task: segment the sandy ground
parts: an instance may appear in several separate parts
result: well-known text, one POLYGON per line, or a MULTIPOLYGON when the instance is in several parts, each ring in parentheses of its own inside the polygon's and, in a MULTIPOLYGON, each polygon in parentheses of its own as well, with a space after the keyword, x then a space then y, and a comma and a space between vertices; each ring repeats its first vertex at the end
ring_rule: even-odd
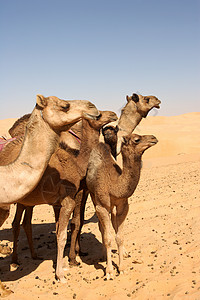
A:
MULTIPOLYGON (((129 201, 130 206, 124 234, 126 248, 129 253, 129 257, 125 259, 126 269, 125 274, 117 276, 118 257, 117 248, 113 237, 113 264, 115 268, 115 276, 113 280, 105 280, 104 274, 106 263, 102 259, 102 251, 101 238, 93 206, 89 198, 87 205, 85 222, 81 238, 83 251, 88 252, 88 256, 79 258, 80 266, 70 268, 66 272, 67 284, 58 283, 55 279, 56 243, 54 217, 52 208, 47 205, 38 206, 34 208, 33 223, 33 234, 35 247, 42 260, 32 260, 29 251, 25 234, 22 228, 20 233, 19 250, 19 256, 20 266, 16 271, 10 272, 9 268, 11 256, 0 258, 0 278, 14 293, 9 296, 7 300, 44 299, 74 299, 83 300, 104 299, 109 300, 128 299, 151 300, 170 299, 183 300, 181 299, 200 300, 200 201, 200 113, 192 113, 174 117, 147 117, 136 130, 140 134, 154 134, 160 142, 155 146, 148 150, 144 156, 143 167, 139 184, 134 194, 129 201)), ((11 224, 15 211, 15 207, 13 204, 10 216, 1 228, 0 239, 3 244, 8 244, 12 249, 12 235, 11 224)), ((12 124, 11 119, 0 121, 0 134, 6 134, 6 121, 8 121, 8 128, 12 124)), ((65 255, 67 256, 69 249, 67 244, 65 255)))

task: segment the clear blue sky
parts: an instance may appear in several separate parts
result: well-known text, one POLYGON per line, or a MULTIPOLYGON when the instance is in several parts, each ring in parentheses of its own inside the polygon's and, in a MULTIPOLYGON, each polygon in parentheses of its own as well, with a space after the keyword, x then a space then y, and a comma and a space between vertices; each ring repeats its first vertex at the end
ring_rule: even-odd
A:
POLYGON ((46 96, 54 95, 63 99, 89 99, 101 110, 112 110, 119 114, 121 108, 125 103, 125 96, 134 92, 146 95, 156 95, 163 103, 158 115, 176 115, 200 110, 200 0, 72 0, 0 0, 0 101, 1 105, 0 114, 0 119, 19 117, 24 114, 32 111, 35 104, 36 94, 42 94, 46 96))

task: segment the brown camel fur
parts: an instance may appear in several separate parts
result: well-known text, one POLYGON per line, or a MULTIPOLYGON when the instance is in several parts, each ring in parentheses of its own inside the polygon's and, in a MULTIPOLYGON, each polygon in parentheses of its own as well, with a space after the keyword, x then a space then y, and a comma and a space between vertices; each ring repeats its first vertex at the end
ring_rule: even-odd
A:
MULTIPOLYGON (((79 121, 82 117, 92 115, 94 118, 100 114, 94 105, 88 101, 82 101, 78 100, 66 101, 53 96, 45 98, 43 95, 37 95, 36 102, 36 106, 31 115, 27 124, 23 145, 19 154, 15 161, 5 166, 0 166, 0 225, 2 225, 8 216, 9 212, 9 205, 28 195, 28 193, 32 191, 40 180, 45 170, 53 152, 54 152, 58 144, 59 135, 62 130, 67 130, 75 123, 79 121)), ((11 292, 5 289, 0 281, 1 297, 11 292)))
POLYGON ((104 137, 104 142, 110 146, 111 152, 111 153, 116 160, 117 155, 116 151, 117 143, 117 133, 119 129, 118 126, 114 126, 116 127, 109 125, 111 126, 107 126, 102 129, 102 133, 104 137))
MULTIPOLYGON (((40 182, 34 191, 21 201, 21 204, 27 206, 47 203, 56 206, 58 205, 59 210, 55 212, 56 220, 58 252, 56 274, 57 279, 64 281, 63 258, 63 253, 66 240, 67 227, 70 216, 74 209, 76 202, 75 196, 78 191, 81 179, 85 178, 87 167, 87 165, 90 153, 93 147, 99 143, 99 134, 100 128, 108 123, 116 120, 117 118, 116 114, 112 112, 102 112, 102 113, 98 120, 94 121, 90 120, 83 120, 82 133, 82 141, 79 155, 75 156, 72 150, 68 149, 67 151, 60 146, 52 156, 48 166, 40 182)), ((13 254, 13 262, 17 263, 17 254, 16 247, 17 237, 19 233, 19 227, 21 216, 23 209, 18 211, 18 212, 13 223, 15 239, 15 242, 13 254)), ((31 219, 32 213, 26 219, 24 225, 30 228, 26 232, 32 241, 32 238, 30 230, 31 224, 31 219)), ((30 247, 33 248, 31 243, 29 242, 30 247)))
POLYGON ((119 272, 123 271, 124 268, 123 263, 123 227, 128 211, 128 199, 134 192, 139 182, 141 167, 141 160, 143 152, 157 143, 157 139, 153 135, 140 136, 136 134, 131 134, 124 137, 121 149, 123 161, 123 168, 121 169, 112 158, 109 146, 103 143, 99 143, 97 147, 92 150, 89 161, 86 180, 87 186, 90 192, 92 200, 94 204, 96 213, 98 217, 103 243, 106 249, 107 255, 107 266, 106 270, 107 278, 113 277, 113 270, 111 256, 111 224, 116 232, 116 242, 118 247, 119 257, 119 272), (109 214, 111 211, 111 221, 109 214))

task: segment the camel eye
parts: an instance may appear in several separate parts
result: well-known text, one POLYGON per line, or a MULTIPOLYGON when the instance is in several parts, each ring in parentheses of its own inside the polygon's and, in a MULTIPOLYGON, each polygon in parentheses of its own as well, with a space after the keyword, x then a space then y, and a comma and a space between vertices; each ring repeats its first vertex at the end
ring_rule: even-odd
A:
POLYGON ((149 98, 144 99, 146 100, 146 103, 149 103, 149 98))
POLYGON ((64 111, 68 111, 70 106, 70 104, 68 102, 65 106, 61 106, 62 110, 64 111))
POLYGON ((136 138, 133 140, 137 143, 141 142, 140 141, 140 138, 136 138))

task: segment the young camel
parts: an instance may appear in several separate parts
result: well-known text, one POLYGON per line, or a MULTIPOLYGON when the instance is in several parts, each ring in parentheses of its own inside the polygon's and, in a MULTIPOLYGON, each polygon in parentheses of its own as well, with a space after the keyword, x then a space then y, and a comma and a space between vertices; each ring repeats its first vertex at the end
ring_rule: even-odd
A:
MULTIPOLYGON (((76 195, 80 185, 80 181, 86 176, 87 165, 91 150, 99 141, 99 132, 102 126, 103 126, 110 122, 117 120, 116 114, 112 112, 102 112, 98 120, 82 120, 82 139, 80 151, 78 156, 75 156, 71 150, 67 151, 60 146, 52 156, 48 166, 40 182, 33 192, 19 202, 25 206, 32 206, 45 203, 59 207, 58 212, 56 209, 56 227, 58 251, 56 273, 56 278, 64 282, 63 256, 64 248, 66 241, 67 227, 70 216, 74 209, 76 202, 76 195)), ((13 223, 14 233, 14 249, 12 262, 17 264, 17 238, 19 233, 19 229, 23 209, 19 209, 17 214, 13 223)), ((28 240, 32 241, 31 228, 31 221, 32 213, 26 216, 28 220, 25 224, 25 230, 28 236, 28 240)), ((29 242, 30 248, 34 246, 29 242)), ((33 248, 31 252, 34 253, 33 248)))
POLYGON ((108 279, 113 276, 113 270, 111 256, 111 223, 116 233, 116 242, 118 247, 119 257, 119 272, 123 271, 124 268, 123 263, 123 227, 128 211, 128 199, 134 192, 139 182, 141 167, 141 160, 143 152, 157 143, 157 139, 153 135, 140 136, 136 134, 131 134, 124 137, 121 150, 123 161, 123 168, 121 169, 116 163, 112 157, 109 146, 101 142, 96 148, 92 150, 89 161, 86 179, 87 186, 90 192, 92 200, 94 204, 96 213, 98 217, 100 226, 100 230, 102 234, 102 239, 106 249, 107 255, 107 264, 106 273, 108 279), (111 221, 109 214, 111 211, 111 221))
MULTIPOLYGON (((145 96, 134 94, 133 93, 131 97, 127 96, 126 95, 127 103, 121 112, 121 115, 119 119, 116 131, 117 131, 118 143, 118 152, 121 147, 122 135, 127 135, 131 133, 140 122, 144 118, 148 115, 149 111, 155 108, 159 108, 161 101, 154 96, 145 96)), ((84 221, 84 215, 85 207, 87 199, 89 193, 87 187, 83 190, 82 195, 78 195, 79 201, 78 200, 75 208, 73 217, 71 222, 72 226, 72 238, 77 240, 76 247, 74 247, 74 243, 71 243, 70 252, 70 263, 76 265, 77 263, 75 258, 76 256, 76 252, 80 252, 80 235, 81 231, 84 221)), ((112 148, 112 153, 115 158, 117 154, 117 150, 114 145, 110 145, 112 148)), ((113 133, 113 138, 116 145, 116 137, 113 133)))
MULTIPOLYGON (((88 101, 82 101, 78 100, 66 101, 53 96, 45 98, 43 95, 37 95, 36 102, 36 106, 33 111, 28 122, 22 148, 16 160, 11 164, 4 166, 0 166, 0 190, 1 194, 0 199, 0 227, 9 215, 9 205, 17 201, 32 191, 39 181, 46 168, 51 156, 58 144, 58 139, 61 131, 69 129, 72 125, 80 120, 84 116, 90 114, 95 117, 100 114, 94 105, 88 101)), ((0 290, 1 296, 5 296, 12 292, 4 288, 0 280, 0 290)))

